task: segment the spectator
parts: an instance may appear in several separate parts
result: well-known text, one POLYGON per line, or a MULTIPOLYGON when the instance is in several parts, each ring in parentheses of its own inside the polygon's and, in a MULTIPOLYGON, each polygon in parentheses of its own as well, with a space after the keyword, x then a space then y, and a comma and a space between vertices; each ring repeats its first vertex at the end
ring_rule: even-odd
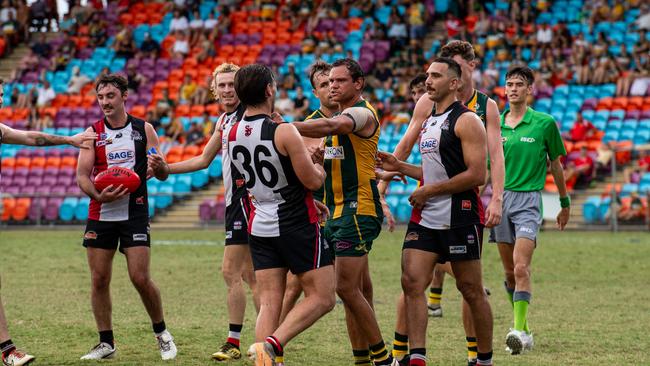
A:
POLYGON ((23 41, 28 41, 30 38, 30 20, 31 22, 30 8, 27 4, 27 2, 23 0, 24 1, 17 1, 17 12, 16 19, 19 25, 19 30, 20 36, 23 41))
POLYGON ((425 6, 421 2, 413 1, 410 5, 407 10, 408 17, 408 21, 410 28, 410 39, 423 39, 425 35, 426 14, 427 15, 425 6))
POLYGON ((599 145, 596 151, 597 155, 595 163, 596 163, 596 170, 594 168, 595 178, 602 179, 599 177, 604 177, 603 178, 611 173, 611 163, 614 153, 611 147, 608 143, 603 143, 599 145))
POLYGON ((459 33, 461 25, 459 20, 451 13, 447 13, 447 18, 445 22, 445 27, 447 31, 447 34, 448 38, 454 38, 459 33))
POLYGON ((85 85, 92 81, 89 77, 85 75, 80 73, 80 70, 78 66, 74 66, 72 70, 72 74, 68 83, 67 94, 79 94, 85 85))
POLYGON ((398 50, 403 48, 408 42, 408 35, 407 26, 403 19, 395 12, 391 16, 391 18, 387 35, 390 40, 393 47, 398 50))
POLYGON ((158 42, 152 38, 150 33, 146 32, 142 43, 140 47, 140 51, 138 56, 142 58, 157 58, 159 54, 161 48, 158 42))
POLYGON ((76 24, 85 24, 90 15, 90 8, 85 7, 81 5, 79 0, 73 0, 73 4, 70 8, 69 14, 74 20, 76 24))
POLYGON ((278 113, 282 115, 282 116, 291 115, 294 108, 294 103, 288 96, 287 90, 281 87, 279 96, 275 102, 275 109, 278 113))
POLYGON ((38 56, 44 58, 48 58, 50 55, 51 51, 51 47, 49 43, 46 38, 46 35, 47 34, 43 33, 39 35, 38 40, 34 42, 31 46, 31 50, 38 56))
POLYGON ((189 41, 188 41, 186 33, 179 31, 173 44, 171 52, 174 58, 183 58, 189 54, 190 48, 189 41))
POLYGON ((51 102, 56 96, 56 94, 50 83, 45 79, 42 86, 38 87, 37 91, 38 97, 37 96, 36 106, 40 108, 49 106, 51 102))
POLYGON ((639 196, 637 192, 633 191, 630 195, 628 202, 623 202, 620 209, 618 217, 622 222, 627 223, 643 223, 645 220, 645 208, 643 202, 639 196))
POLYGON ((43 113, 40 113, 38 109, 33 106, 30 110, 30 114, 28 124, 29 130, 41 131, 46 128, 53 127, 53 122, 52 118, 48 115, 43 113))
POLYGON ((426 84, 427 74, 419 74, 410 81, 409 88, 410 96, 414 106, 421 96, 427 93, 426 84))
POLYGON ((68 13, 64 14, 64 15, 63 19, 59 22, 59 27, 61 32, 71 35, 76 33, 77 24, 75 20, 71 15, 69 11, 68 13))
POLYGON ((279 76, 280 80, 279 85, 282 89, 290 90, 294 90, 296 86, 300 84, 300 78, 295 70, 295 66, 291 61, 288 65, 288 71, 283 75, 279 76))
POLYGON ((203 130, 201 126, 197 123, 193 121, 187 133, 186 141, 186 145, 199 145, 203 142, 204 138, 203 130))
POLYGON ((569 132, 569 134, 564 136, 566 140, 567 139, 574 142, 585 141, 593 138, 599 130, 591 123, 583 118, 582 113, 578 112, 576 115, 576 120, 569 132))
POLYGON ((545 47, 549 47, 553 39, 553 32, 549 24, 542 24, 538 29, 536 35, 536 40, 538 45, 543 48, 545 47))
POLYGON ((89 36, 89 46, 93 48, 102 47, 106 42, 108 37, 107 32, 107 25, 101 16, 101 12, 94 12, 90 17, 88 30, 89 36))
POLYGON ((22 76, 26 72, 35 69, 39 64, 39 57, 30 49, 26 55, 22 58, 17 68, 12 71, 12 75, 10 79, 14 81, 18 81, 22 76))
POLYGON ((214 128, 215 128, 214 122, 207 112, 202 113, 203 123, 203 132, 204 136, 212 136, 214 132, 214 128))
POLYGON ((31 4, 30 8, 30 12, 32 21, 32 25, 36 28, 36 31, 40 32, 44 32, 48 31, 49 27, 49 19, 50 11, 49 6, 47 0, 38 0, 31 4))
POLYGON ((308 115, 309 111, 309 100, 304 96, 302 87, 298 86, 296 89, 296 95, 294 99, 294 116, 297 120, 304 119, 308 115))
POLYGON ((138 72, 133 64, 130 64, 127 69, 127 73, 126 75, 128 84, 127 86, 129 94, 134 94, 138 93, 140 86, 146 82, 146 78, 138 72))
POLYGON ((638 183, 643 173, 650 172, 650 154, 647 153, 646 150, 639 150, 638 160, 630 166, 626 167, 623 172, 625 181, 627 183, 638 183))
POLYGON ((574 183, 569 185, 579 189, 588 187, 591 182, 593 175, 594 163, 592 159, 589 155, 586 147, 581 147, 580 156, 567 164, 566 181, 574 183))
POLYGON ((174 10, 172 19, 170 23, 169 30, 171 34, 176 34, 178 33, 183 34, 189 30, 189 24, 187 18, 178 10, 174 10))
POLYGON ((161 122, 160 120, 153 109, 148 109, 146 113, 145 120, 146 121, 150 123, 154 128, 157 132, 161 126, 161 122))
POLYGON ((198 9, 192 13, 192 19, 189 23, 190 37, 190 43, 192 46, 196 46, 199 40, 199 35, 203 34, 204 22, 201 18, 198 9))
POLYGON ((216 29, 218 25, 218 21, 214 16, 214 12, 210 11, 208 15, 208 18, 203 22, 204 32, 206 35, 211 33, 214 29, 216 29))
POLYGON ((163 89, 162 94, 162 98, 156 102, 155 114, 160 117, 169 116, 171 112, 175 108, 176 104, 169 96, 169 93, 167 89, 163 89))
POLYGON ((191 104, 198 86, 192 79, 191 75, 185 75, 184 81, 180 89, 179 94, 179 104, 191 104))
POLYGON ((76 45, 69 36, 64 36, 64 41, 60 46, 57 52, 51 60, 50 71, 62 71, 66 70, 68 64, 73 57, 76 51, 76 45))
POLYGON ((126 26, 116 35, 113 47, 116 56, 127 59, 133 58, 137 50, 136 44, 132 33, 130 27, 126 26))

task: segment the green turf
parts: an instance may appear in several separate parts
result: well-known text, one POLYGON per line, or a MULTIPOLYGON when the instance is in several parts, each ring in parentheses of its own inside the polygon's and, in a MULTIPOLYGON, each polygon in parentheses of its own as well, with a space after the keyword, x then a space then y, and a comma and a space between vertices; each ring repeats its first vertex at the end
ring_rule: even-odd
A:
MULTIPOLYGON (((512 314, 502 286, 502 270, 495 247, 489 246, 485 249, 484 270, 487 284, 492 290, 491 302, 495 318, 495 363, 501 365, 598 365, 649 364, 650 337, 646 329, 650 323, 650 302, 647 295, 650 276, 650 237, 643 233, 612 234, 606 233, 548 233, 541 234, 540 245, 533 262, 533 297, 529 314, 531 328, 535 334, 536 347, 533 352, 519 356, 510 356, 505 353, 503 340, 512 322, 512 314)), ((84 249, 80 246, 81 231, 0 231, 2 294, 14 342, 37 356, 39 365, 64 365, 81 364, 78 360, 97 340, 89 299, 89 278, 84 249)), ((224 285, 220 275, 222 246, 193 243, 172 244, 174 240, 199 240, 220 243, 223 233, 213 231, 173 232, 153 232, 153 240, 168 240, 167 245, 154 245, 152 269, 154 279, 161 289, 168 327, 176 338, 179 351, 176 365, 207 365, 212 363, 209 357, 226 335, 227 325, 224 285)), ((129 282, 123 256, 117 255, 112 285, 114 328, 119 355, 110 365, 146 365, 161 364, 148 319, 138 296, 129 282)), ((286 359, 288 365, 351 365, 351 353, 346 333, 342 306, 338 304, 332 312, 288 345, 286 359)), ((403 228, 392 234, 384 233, 373 247, 371 258, 377 313, 385 340, 392 342, 395 302, 400 290, 399 260, 403 228)), ((463 365, 465 361, 464 338, 460 320, 459 296, 452 279, 447 279, 443 296, 444 318, 430 320, 428 331, 428 356, 431 365, 463 365)), ((243 331, 243 345, 246 349, 252 339, 254 316, 250 305, 243 331)), ((250 361, 240 361, 239 365, 249 365, 250 361)))

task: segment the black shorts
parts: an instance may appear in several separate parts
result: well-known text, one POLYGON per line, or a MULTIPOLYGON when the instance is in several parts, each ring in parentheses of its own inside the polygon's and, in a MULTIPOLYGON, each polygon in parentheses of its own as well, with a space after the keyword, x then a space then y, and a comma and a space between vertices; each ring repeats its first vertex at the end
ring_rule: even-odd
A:
POLYGON ((88 220, 85 231, 83 242, 84 247, 107 249, 113 250, 118 249, 123 253, 126 248, 142 246, 150 247, 150 228, 148 218, 143 218, 124 221, 104 221, 88 220))
POLYGON ((230 205, 226 207, 225 214, 225 245, 237 245, 248 244, 249 235, 248 234, 248 222, 249 202, 247 197, 235 200, 230 205))
POLYGON ((253 264, 255 270, 260 270, 276 268, 287 268, 294 274, 299 274, 333 264, 333 251, 322 236, 320 227, 317 223, 308 225, 278 237, 262 237, 251 235, 249 236, 251 253, 253 264))
POLYGON ((409 222, 403 246, 403 249, 416 249, 435 253, 439 255, 438 263, 472 260, 477 260, 481 258, 483 234, 483 224, 472 225, 451 229, 440 230, 430 229, 413 222, 409 222))

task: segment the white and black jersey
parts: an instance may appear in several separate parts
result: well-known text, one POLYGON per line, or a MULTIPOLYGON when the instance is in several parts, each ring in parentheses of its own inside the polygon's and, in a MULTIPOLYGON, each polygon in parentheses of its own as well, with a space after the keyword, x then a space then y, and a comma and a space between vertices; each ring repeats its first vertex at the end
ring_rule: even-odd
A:
POLYGON ((126 125, 120 128, 112 128, 105 118, 93 124, 92 129, 99 135, 94 147, 95 153, 95 160, 92 178, 111 167, 122 167, 131 169, 139 176, 142 183, 136 191, 127 195, 123 198, 109 203, 101 203, 91 198, 89 209, 89 219, 99 221, 123 221, 144 218, 148 218, 148 206, 146 176, 147 172, 147 156, 146 152, 147 140, 145 129, 145 122, 128 114, 126 125))
POLYGON ((274 142, 275 133, 278 126, 268 115, 245 116, 245 117, 231 128, 228 134, 228 151, 234 166, 244 177, 252 206, 249 218, 249 233, 254 236, 265 237, 278 237, 309 224, 317 223, 317 215, 311 192, 304 187, 295 174, 289 157, 278 152, 274 142))
POLYGON ((223 113, 219 118, 215 126, 221 131, 222 151, 223 180, 225 193, 226 205, 228 208, 234 202, 240 202, 241 198, 246 196, 246 189, 244 180, 237 170, 232 168, 232 162, 228 153, 227 145, 228 145, 227 137, 230 130, 234 124, 242 119, 245 109, 245 107, 240 103, 236 110, 230 113, 223 113))
MULTIPOLYGON (((465 113, 474 113, 458 101, 452 104, 443 112, 439 114, 434 113, 423 123, 420 133, 419 148, 422 159, 422 176, 421 185, 434 184, 438 182, 445 181, 467 170, 460 138, 455 133, 455 127, 459 117, 465 113)), ((477 188, 449 195, 440 195, 429 198, 422 209, 413 209, 411 221, 430 229, 447 229, 483 223, 484 214, 482 205, 477 188)))

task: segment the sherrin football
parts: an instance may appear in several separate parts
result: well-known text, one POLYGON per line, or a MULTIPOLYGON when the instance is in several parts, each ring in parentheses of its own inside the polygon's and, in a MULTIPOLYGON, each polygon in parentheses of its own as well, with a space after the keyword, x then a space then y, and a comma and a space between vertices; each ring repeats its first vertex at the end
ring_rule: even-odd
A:
POLYGON ((96 175, 94 182, 95 188, 100 192, 104 190, 107 186, 112 185, 114 189, 121 185, 122 185, 128 189, 129 193, 132 193, 137 190, 141 183, 140 177, 132 170, 124 167, 112 167, 96 175))

